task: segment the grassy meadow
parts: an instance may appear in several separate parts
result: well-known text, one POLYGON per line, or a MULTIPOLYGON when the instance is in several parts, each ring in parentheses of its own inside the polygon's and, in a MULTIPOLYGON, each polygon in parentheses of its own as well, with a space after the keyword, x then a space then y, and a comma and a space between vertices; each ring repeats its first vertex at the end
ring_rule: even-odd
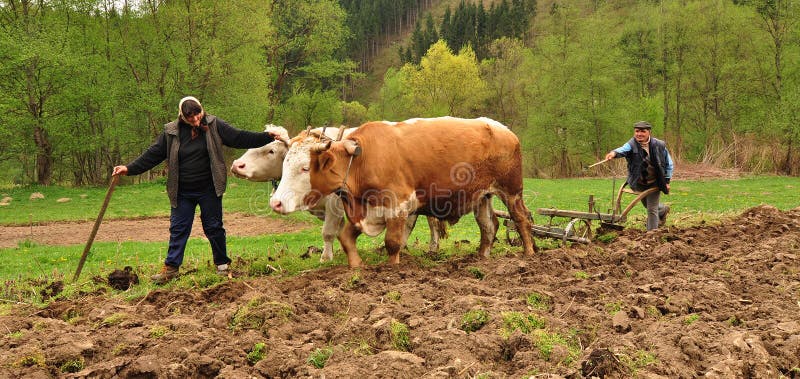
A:
MULTIPOLYGON (((667 225, 691 225, 725 219, 753 206, 768 204, 784 210, 800 206, 800 199, 797 195, 800 178, 767 176, 725 180, 676 181, 672 183, 672 194, 661 199, 673 208, 667 225)), ((300 257, 311 246, 322 246, 320 221, 305 212, 285 216, 314 225, 301 232, 244 237, 228 234, 228 253, 238 264, 237 270, 246 275, 294 274, 327 265, 346 265, 346 259, 336 243, 335 259, 332 263, 319 264, 317 255, 304 259, 300 257)), ((0 249, 3 263, 0 267, 0 278, 6 285, 0 297, 5 302, 39 302, 39 291, 52 281, 63 280, 70 283, 83 249, 83 245, 59 246, 41 246, 29 241, 20 241, 15 248, 0 249)), ((34 187, 0 188, 0 199, 10 197, 6 205, 0 207, 0 225, 25 225, 64 220, 95 221, 107 188, 34 187), (43 193, 44 199, 28 200, 33 192, 43 193), (71 198, 66 202, 57 202, 61 198, 71 198)), ((131 266, 140 274, 141 283, 121 295, 136 298, 155 288, 147 278, 161 268, 168 242, 127 242, 95 242, 77 284, 68 284, 62 296, 90 292, 99 285, 92 277, 104 277, 115 268, 131 266)), ((534 215, 536 208, 550 207, 586 211, 588 196, 594 193, 597 211, 606 212, 621 179, 580 178, 576 179, 526 179, 524 198, 537 223, 547 223, 546 217, 534 215)), ((104 219, 168 215, 169 207, 163 181, 135 185, 123 183, 116 188, 104 219)), ((441 252, 436 256, 427 255, 428 224, 421 219, 409 240, 409 253, 430 264, 453 255, 473 253, 479 242, 479 232, 472 216, 467 216, 450 228, 450 237, 441 242, 441 252)), ((271 186, 267 183, 253 183, 231 178, 224 202, 225 213, 240 212, 271 218, 285 217, 272 213, 267 204, 271 186)), ((187 245, 182 278, 166 286, 189 287, 206 287, 222 280, 214 272, 209 244, 203 238, 192 238, 187 245)), ((368 265, 383 262, 386 256, 381 250, 383 236, 372 238, 362 236, 359 240, 360 254, 368 265)), ((643 229, 645 208, 637 205, 628 216, 627 227, 643 229)), ((501 224, 493 254, 504 254, 521 250, 504 242, 505 228, 501 224)), ((541 247, 559 246, 555 240, 536 240, 541 247)))

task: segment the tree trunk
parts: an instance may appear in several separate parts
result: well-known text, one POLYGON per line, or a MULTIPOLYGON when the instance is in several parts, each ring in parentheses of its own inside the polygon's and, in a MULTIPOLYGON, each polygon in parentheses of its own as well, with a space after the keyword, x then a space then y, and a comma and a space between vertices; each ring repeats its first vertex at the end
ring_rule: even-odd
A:
POLYGON ((37 175, 36 179, 38 184, 43 185, 50 185, 52 178, 52 168, 53 164, 52 149, 52 145, 48 139, 46 131, 40 126, 36 126, 34 129, 34 137, 37 148, 37 175))

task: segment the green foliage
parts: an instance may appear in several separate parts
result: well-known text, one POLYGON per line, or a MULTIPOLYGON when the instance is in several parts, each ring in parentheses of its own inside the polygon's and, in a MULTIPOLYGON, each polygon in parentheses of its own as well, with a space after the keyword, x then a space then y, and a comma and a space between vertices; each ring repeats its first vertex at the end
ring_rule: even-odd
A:
POLYGON ((390 301, 395 302, 399 302, 401 298, 401 293, 398 291, 390 291, 386 293, 385 297, 390 301))
POLYGON ((546 325, 545 320, 534 314, 524 314, 520 312, 511 311, 501 313, 502 321, 502 326, 500 331, 501 335, 507 338, 510 335, 516 330, 520 330, 523 334, 529 334, 537 329, 543 329, 546 325))
POLYGON ((548 311, 552 305, 552 300, 550 296, 536 292, 530 292, 526 297, 526 304, 532 308, 536 310, 548 311))
POLYGON ((445 42, 439 41, 430 47, 418 66, 407 64, 400 70, 405 78, 403 92, 409 99, 413 111, 420 116, 431 117, 448 115, 462 117, 469 117, 472 109, 482 103, 486 95, 486 82, 480 77, 477 61, 474 53, 470 47, 465 47, 457 55, 453 55, 445 42))
POLYGON ((259 342, 254 344, 253 348, 248 352, 247 356, 247 360, 250 365, 254 365, 260 361, 265 357, 267 351, 266 344, 262 342, 259 342))
POLYGON ((607 244, 612 242, 616 240, 618 237, 617 233, 611 232, 607 232, 609 233, 604 233, 597 236, 596 239, 601 242, 607 244))
POLYGON ((262 298, 256 298, 251 300, 247 303, 239 307, 230 320, 228 326, 231 331, 238 331, 251 329, 266 332, 272 324, 285 322, 294 313, 293 308, 289 304, 273 301, 267 301, 262 298))
POLYGON ((575 278, 585 280, 590 278, 589 274, 584 271, 576 271, 574 275, 575 278))
POLYGON ((357 127, 366 122, 367 120, 367 111, 366 107, 357 101, 351 102, 342 102, 341 106, 342 112, 342 124, 348 127, 357 127))
POLYGON ((154 326, 150 328, 149 334, 150 338, 156 339, 160 338, 164 336, 168 333, 169 329, 169 328, 163 325, 154 325, 154 326))
POLYGON ((390 331, 392 347, 397 350, 402 351, 410 351, 410 333, 407 325, 403 323, 396 320, 392 320, 390 324, 390 331))
POLYGON ((485 275, 482 270, 478 267, 470 266, 471 267, 467 267, 467 271, 473 276, 477 279, 480 280, 484 279, 485 275))
POLYGON ((293 130, 304 130, 307 126, 324 125, 338 126, 342 121, 343 114, 342 105, 333 91, 314 91, 310 92, 306 91, 302 91, 292 95, 286 100, 285 104, 281 105, 278 110, 278 118, 283 121, 283 125, 293 130))
POLYGON ((350 276, 345 284, 345 288, 349 289, 353 289, 363 284, 363 279, 360 273, 361 272, 356 272, 350 276))
POLYGON ((684 319, 684 324, 689 325, 690 325, 699 320, 700 320, 701 316, 700 315, 696 313, 691 313, 693 314, 687 315, 684 319))
POLYGON ((19 367, 31 367, 36 366, 41 367, 45 367, 45 358, 43 352, 34 352, 23 356, 14 362, 14 366, 19 367))
POLYGON ((621 300, 616 302, 605 304, 605 309, 609 314, 614 315, 619 312, 623 309, 624 305, 621 300))
POLYGON ((115 313, 106 318, 101 321, 100 325, 103 326, 112 326, 121 324, 123 322, 128 319, 129 315, 123 312, 119 312, 121 313, 115 313))
POLYGON ((61 373, 76 373, 82 370, 85 366, 85 362, 83 357, 77 357, 79 358, 70 359, 61 364, 60 369, 61 373))
POLYGON ((649 365, 656 364, 657 362, 657 358, 654 354, 647 351, 641 350, 637 350, 630 354, 623 353, 618 355, 620 362, 627 367, 631 374, 636 375, 639 370, 649 365))
POLYGON ((489 315, 488 311, 481 309, 475 309, 469 311, 462 316, 461 324, 460 329, 465 331, 469 333, 479 330, 489 321, 489 315))
POLYGON ((330 357, 333 353, 333 348, 326 348, 322 349, 318 348, 311 353, 307 359, 307 363, 308 363, 319 369, 324 368, 325 364, 330 357))
POLYGON ((566 355, 561 359, 559 363, 569 365, 577 361, 580 356, 581 350, 578 339, 573 335, 565 336, 558 333, 551 333, 543 331, 536 331, 535 336, 535 345, 539 351, 540 355, 546 360, 550 360, 556 346, 560 346, 566 350, 566 355))

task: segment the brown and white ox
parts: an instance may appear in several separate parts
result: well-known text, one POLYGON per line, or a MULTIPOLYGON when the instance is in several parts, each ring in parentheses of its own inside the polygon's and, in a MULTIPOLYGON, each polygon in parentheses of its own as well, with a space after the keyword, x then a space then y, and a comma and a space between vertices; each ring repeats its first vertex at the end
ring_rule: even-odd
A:
MULTIPOLYGON (((332 141, 339 130, 335 128, 326 128, 325 137, 320 137, 321 127, 309 132, 305 131, 290 140, 289 148, 283 161, 281 181, 270 199, 270 205, 273 210, 282 214, 287 214, 298 211, 307 210, 318 217, 324 220, 322 233, 324 242, 324 247, 320 261, 331 260, 333 256, 333 240, 338 236, 345 224, 342 200, 335 194, 326 195, 314 205, 310 207, 304 204, 303 200, 311 191, 311 185, 309 177, 310 149, 321 141, 332 141)), ((443 223, 432 217, 428 217, 428 222, 430 233, 429 251, 434 252, 438 251, 439 245, 439 238, 446 235, 443 223)), ((403 238, 406 241, 416 221, 416 213, 408 219, 403 238)), ((344 129, 335 139, 340 139, 347 136, 358 128, 344 129)))
POLYGON ((469 119, 442 117, 429 119, 411 119, 401 123, 371 122, 365 124, 341 141, 316 144, 310 151, 310 183, 313 191, 304 198, 306 206, 312 206, 328 194, 337 194, 343 201, 348 221, 338 237, 352 268, 363 263, 356 249, 356 238, 363 233, 374 237, 385 229, 385 243, 390 263, 398 264, 400 251, 405 243, 405 227, 408 217, 415 213, 434 217, 454 223, 467 213, 474 212, 481 234, 481 241, 478 251, 482 256, 488 256, 497 228, 490 197, 495 194, 503 201, 521 233, 525 255, 530 257, 537 249, 531 235, 530 213, 523 202, 522 162, 520 144, 517 136, 500 123, 487 118, 469 119))

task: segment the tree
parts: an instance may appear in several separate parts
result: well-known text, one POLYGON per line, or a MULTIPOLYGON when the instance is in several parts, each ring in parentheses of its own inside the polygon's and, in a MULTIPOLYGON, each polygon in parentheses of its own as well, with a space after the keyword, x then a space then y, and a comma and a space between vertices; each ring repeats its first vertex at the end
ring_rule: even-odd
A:
POLYGON ((406 90, 406 95, 411 99, 412 105, 420 116, 441 116, 446 115, 468 117, 473 114, 474 109, 480 107, 486 96, 486 83, 481 79, 476 58, 474 53, 469 46, 461 50, 458 55, 453 55, 444 41, 440 40, 431 47, 421 61, 419 67, 407 63, 401 70, 408 79, 406 90))
POLYGON ((17 126, 18 130, 3 130, 4 138, 28 138, 31 144, 15 144, 11 146, 21 149, 10 154, 36 154, 34 179, 38 184, 47 185, 53 181, 54 152, 56 148, 52 134, 65 127, 55 122, 52 115, 58 115, 61 110, 54 106, 54 99, 66 89, 78 63, 70 53, 70 34, 71 20, 43 1, 22 0, 4 2, 0 8, 0 42, 2 65, 0 69, 0 102, 5 105, 3 111, 9 115, 7 121, 17 126))

